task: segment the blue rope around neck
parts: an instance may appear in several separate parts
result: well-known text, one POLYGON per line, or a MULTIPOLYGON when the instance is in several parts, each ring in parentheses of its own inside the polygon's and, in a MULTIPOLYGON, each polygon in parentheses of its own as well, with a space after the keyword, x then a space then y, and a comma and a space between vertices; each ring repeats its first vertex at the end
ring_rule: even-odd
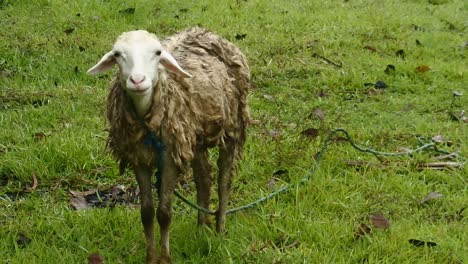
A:
POLYGON ((144 144, 152 148, 154 152, 158 157, 157 166, 157 170, 155 174, 156 180, 155 187, 157 190, 159 195, 160 192, 161 182, 162 182, 161 175, 163 167, 163 163, 164 153, 166 149, 166 147, 164 143, 161 138, 157 136, 154 132, 149 129, 144 122, 142 122, 147 131, 147 133, 143 141, 144 144))

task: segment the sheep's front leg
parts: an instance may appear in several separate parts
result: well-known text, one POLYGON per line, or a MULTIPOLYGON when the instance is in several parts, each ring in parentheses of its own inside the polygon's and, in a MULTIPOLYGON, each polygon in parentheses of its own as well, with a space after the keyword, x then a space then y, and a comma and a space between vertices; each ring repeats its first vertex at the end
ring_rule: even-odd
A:
POLYGON ((235 144, 226 140, 226 144, 224 148, 220 147, 219 153, 218 164, 219 173, 218 178, 218 185, 219 207, 216 216, 216 232, 220 233, 225 231, 225 223, 227 207, 232 178, 232 174, 234 163, 234 158, 236 154, 236 149, 235 144))
POLYGON ((155 212, 153 202, 152 189, 151 178, 152 172, 151 168, 144 166, 136 166, 134 170, 138 184, 140 189, 141 211, 141 219, 143 224, 145 237, 147 242, 146 263, 156 263, 157 257, 156 245, 155 241, 154 232, 154 218, 155 212))
MULTIPOLYGON (((211 176, 211 166, 209 162, 208 155, 208 150, 205 148, 201 149, 198 149, 195 154, 192 163, 193 174, 196 186, 197 192, 197 204, 204 208, 209 208, 210 196, 212 179, 211 176)), ((209 225, 210 223, 208 215, 200 211, 198 213, 198 225, 209 225)))
POLYGON ((169 228, 171 221, 172 197, 176 183, 179 170, 170 156, 171 155, 166 153, 164 160, 162 173, 161 186, 159 192, 159 204, 156 213, 160 228, 161 244, 161 256, 160 263, 170 263, 169 238, 169 228))

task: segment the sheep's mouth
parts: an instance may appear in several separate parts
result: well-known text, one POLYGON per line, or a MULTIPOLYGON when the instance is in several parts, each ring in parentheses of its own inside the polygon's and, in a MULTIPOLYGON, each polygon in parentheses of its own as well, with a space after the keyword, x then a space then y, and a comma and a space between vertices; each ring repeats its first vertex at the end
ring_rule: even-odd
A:
POLYGON ((137 89, 128 89, 131 93, 139 95, 142 95, 146 93, 149 89, 150 88, 141 88, 137 89))

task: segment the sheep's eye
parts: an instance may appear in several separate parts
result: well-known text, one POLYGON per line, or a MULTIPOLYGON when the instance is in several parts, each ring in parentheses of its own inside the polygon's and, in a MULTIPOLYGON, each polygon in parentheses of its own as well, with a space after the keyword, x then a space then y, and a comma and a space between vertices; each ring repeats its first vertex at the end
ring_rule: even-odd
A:
POLYGON ((154 53, 158 56, 162 55, 161 54, 161 50, 158 50, 154 53))
POLYGON ((117 51, 115 52, 114 53, 114 57, 120 57, 121 56, 121 52, 117 51))

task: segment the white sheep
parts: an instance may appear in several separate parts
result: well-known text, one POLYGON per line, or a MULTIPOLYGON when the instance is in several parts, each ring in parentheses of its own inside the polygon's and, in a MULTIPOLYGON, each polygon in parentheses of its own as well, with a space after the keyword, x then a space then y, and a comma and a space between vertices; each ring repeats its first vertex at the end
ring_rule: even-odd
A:
MULTIPOLYGON (((170 262, 169 243, 169 227, 171 220, 171 201, 178 177, 183 173, 185 165, 191 164, 197 191, 197 203, 204 208, 209 208, 211 181, 211 166, 208 160, 208 148, 219 146, 218 170, 218 187, 219 205, 216 215, 216 231, 224 232, 228 198, 234 166, 242 156, 249 116, 247 101, 247 93, 250 86, 249 70, 246 59, 238 47, 224 39, 202 28, 194 27, 174 35, 160 42, 155 35, 141 30, 123 33, 116 41, 111 51, 105 54, 97 64, 88 70, 88 74, 98 74, 108 70, 117 63, 119 70, 112 83, 107 101, 107 118, 110 125, 108 143, 108 147, 123 169, 128 165, 133 168, 140 188, 141 216, 147 243, 146 263, 158 262, 163 263, 170 262), (154 170, 158 165, 158 161, 162 161, 159 194, 159 203, 156 214, 160 226, 161 246, 161 257, 157 254, 153 228, 154 210, 151 179, 154 170), (145 138, 152 133, 164 143, 165 151, 155 151, 155 147, 145 143, 145 138)), ((209 224, 208 215, 198 211, 198 224, 209 224)))

